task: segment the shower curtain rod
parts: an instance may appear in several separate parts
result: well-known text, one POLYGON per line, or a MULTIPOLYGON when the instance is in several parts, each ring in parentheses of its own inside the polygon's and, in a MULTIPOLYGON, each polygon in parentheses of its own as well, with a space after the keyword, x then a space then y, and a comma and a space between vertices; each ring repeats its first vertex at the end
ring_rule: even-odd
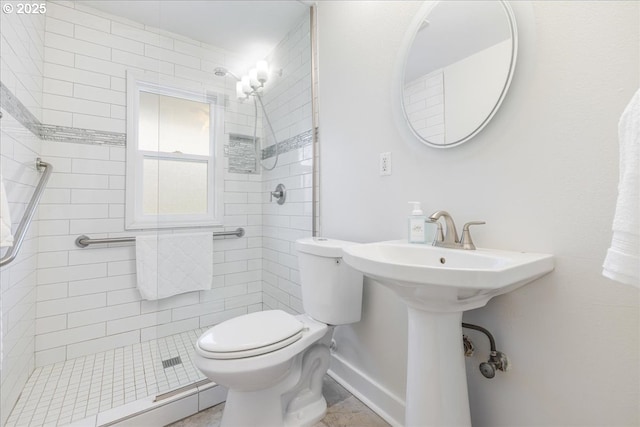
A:
MULTIPOLYGON (((75 244, 79 247, 84 248, 90 245, 95 244, 122 243, 131 242, 135 242, 136 237, 126 237, 104 238, 93 239, 85 235, 81 235, 75 240, 75 244)), ((239 238, 244 236, 245 232, 244 228, 237 228, 235 231, 212 232, 212 237, 223 236, 235 236, 239 238)))

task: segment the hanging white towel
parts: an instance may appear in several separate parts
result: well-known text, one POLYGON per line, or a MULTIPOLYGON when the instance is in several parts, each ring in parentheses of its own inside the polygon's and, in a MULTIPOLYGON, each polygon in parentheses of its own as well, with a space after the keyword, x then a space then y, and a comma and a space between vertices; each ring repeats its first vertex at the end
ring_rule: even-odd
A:
POLYGON ((154 300, 192 291, 211 289, 213 276, 213 240, 211 232, 206 233, 174 234, 140 236, 136 237, 136 253, 137 287, 142 297, 147 300, 154 300))
POLYGON ((603 267, 604 276, 623 283, 633 285, 640 288, 640 90, 638 90, 623 113, 619 123, 619 136, 620 166, 617 204, 612 228, 613 234, 611 246, 607 253, 603 267))
POLYGON ((5 188, 1 174, 0 176, 0 247, 7 247, 12 246, 14 239, 11 230, 11 220, 9 207, 5 188))

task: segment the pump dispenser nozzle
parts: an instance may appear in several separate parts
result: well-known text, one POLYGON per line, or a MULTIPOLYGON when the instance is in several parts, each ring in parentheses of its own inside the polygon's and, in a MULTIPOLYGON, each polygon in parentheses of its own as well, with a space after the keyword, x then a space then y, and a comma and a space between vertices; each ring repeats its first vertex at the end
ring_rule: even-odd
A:
POLYGON ((410 201, 409 204, 413 204, 413 210, 411 215, 424 215, 424 214, 421 208, 421 202, 414 201, 410 201))

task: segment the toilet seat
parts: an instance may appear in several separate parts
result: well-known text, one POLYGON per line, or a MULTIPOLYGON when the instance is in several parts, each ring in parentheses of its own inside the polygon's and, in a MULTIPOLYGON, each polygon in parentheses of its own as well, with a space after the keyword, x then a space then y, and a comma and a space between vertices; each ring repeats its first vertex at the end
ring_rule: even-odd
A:
POLYGON ((297 341, 302 337, 304 324, 293 316, 281 310, 268 310, 248 314, 225 321, 207 330, 197 341, 198 352, 204 357, 212 359, 236 359, 257 356, 283 348, 297 341))

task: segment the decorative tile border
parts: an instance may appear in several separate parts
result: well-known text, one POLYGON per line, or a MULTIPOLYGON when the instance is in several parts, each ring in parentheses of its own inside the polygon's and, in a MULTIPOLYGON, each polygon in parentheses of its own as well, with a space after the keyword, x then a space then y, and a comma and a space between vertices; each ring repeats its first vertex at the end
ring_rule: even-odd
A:
POLYGON ((65 126, 49 125, 41 123, 13 93, 0 81, 0 105, 19 122, 36 136, 46 141, 68 142, 88 144, 125 146, 126 142, 126 133, 121 133, 79 128, 65 126))
MULTIPOLYGON (((235 173, 256 174, 260 172, 258 160, 260 139, 255 144, 252 136, 236 134, 229 134, 229 143, 225 147, 225 155, 229 160, 229 172, 235 173)), ((278 151, 280 155, 293 150, 312 144, 312 130, 309 130, 279 143, 278 144, 278 151)), ((263 160, 276 156, 275 144, 260 151, 260 159, 263 160)))
POLYGON ((35 135, 39 137, 40 135, 39 131, 41 124, 39 120, 28 110, 17 97, 15 97, 11 91, 0 81, 0 105, 5 111, 11 115, 21 124, 35 135))
POLYGON ((88 129, 61 126, 41 124, 39 136, 44 140, 62 142, 66 142, 90 144, 111 145, 117 145, 122 146, 126 145, 126 134, 122 133, 103 131, 88 129))
MULTIPOLYGON (((313 134, 311 128, 309 130, 299 134, 282 142, 278 143, 278 150, 279 154, 283 154, 289 151, 306 146, 311 144, 313 140, 313 134)), ((276 145, 274 144, 262 150, 262 160, 272 157, 276 155, 276 145)))
MULTIPOLYGON (((42 124, 0 80, 0 105, 11 115, 36 136, 46 141, 67 142, 89 144, 126 146, 126 134, 122 133, 53 125, 42 124)), ((225 155, 229 157, 230 163, 229 167, 231 172, 240 173, 258 173, 256 148, 252 137, 235 134, 230 134, 229 146, 225 146, 225 155)), ((312 143, 312 129, 304 132, 277 144, 279 153, 283 154, 289 151, 306 146, 312 143)), ((276 156, 276 144, 261 150, 260 156, 262 160, 276 156)))

